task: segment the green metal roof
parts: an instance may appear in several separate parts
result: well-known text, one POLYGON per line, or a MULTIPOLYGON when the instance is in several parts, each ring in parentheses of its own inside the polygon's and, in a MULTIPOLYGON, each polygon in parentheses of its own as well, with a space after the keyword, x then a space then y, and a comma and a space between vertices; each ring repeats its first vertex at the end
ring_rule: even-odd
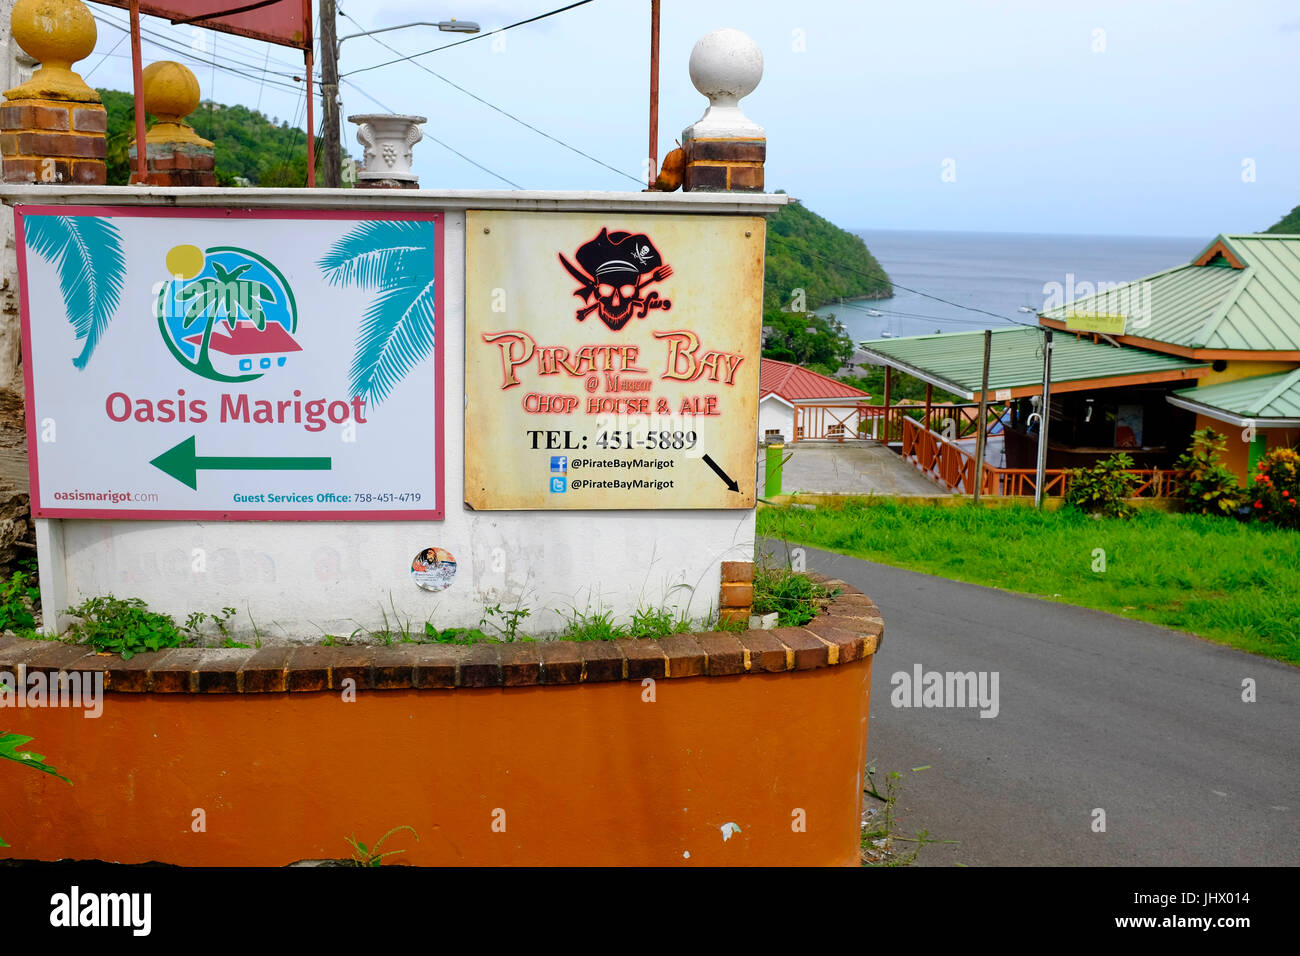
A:
POLYGON ((1178 391, 1167 398, 1172 404, 1235 424, 1244 425, 1252 423, 1292 426, 1300 425, 1300 367, 1290 371, 1258 376, 1178 391))
MULTIPOLYGON (((978 394, 981 384, 983 357, 983 331, 873 340, 860 345, 868 355, 939 387, 972 399, 978 394)), ((1052 376, 1053 384, 1143 374, 1184 371, 1186 378, 1195 378, 1194 370, 1207 368, 1207 363, 1186 360, 1178 357, 1127 346, 1117 347, 1058 332, 1054 337, 1052 376)), ((989 381, 989 392, 1041 385, 1043 373, 1043 330, 1033 327, 998 329, 992 335, 989 381)))
POLYGON ((1206 264, 1181 266, 1081 298, 1041 313, 1042 317, 1063 322, 1072 311, 1128 315, 1124 334, 1187 348, 1223 350, 1280 351, 1300 350, 1300 235, 1273 234, 1216 236, 1197 259, 1221 242, 1246 268, 1231 268, 1219 257, 1206 264))

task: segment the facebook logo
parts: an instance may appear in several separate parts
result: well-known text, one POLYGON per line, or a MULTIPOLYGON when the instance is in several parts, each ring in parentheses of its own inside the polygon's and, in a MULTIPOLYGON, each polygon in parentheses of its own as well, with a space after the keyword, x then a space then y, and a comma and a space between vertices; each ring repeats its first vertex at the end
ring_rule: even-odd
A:
POLYGON ((551 464, 550 469, 552 473, 567 474, 567 456, 551 456, 550 460, 551 464))
POLYGON ((552 477, 550 480, 550 489, 552 493, 562 493, 567 491, 567 479, 564 477, 552 477))

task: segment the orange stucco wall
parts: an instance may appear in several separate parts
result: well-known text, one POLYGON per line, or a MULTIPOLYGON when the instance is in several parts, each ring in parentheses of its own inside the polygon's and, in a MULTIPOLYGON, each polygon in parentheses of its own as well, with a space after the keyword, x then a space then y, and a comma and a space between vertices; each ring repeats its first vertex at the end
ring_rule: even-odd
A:
POLYGON ((1249 444, 1242 440, 1243 429, 1237 427, 1207 416, 1198 414, 1196 418, 1196 430, 1209 428, 1226 437, 1222 460, 1223 464, 1231 470, 1241 482, 1246 482, 1247 478, 1249 454, 1249 444))
POLYGON ((659 680, 651 704, 636 681, 483 690, 362 692, 349 704, 336 693, 214 695, 108 694, 100 719, 85 719, 80 710, 7 710, 4 729, 34 737, 29 746, 74 781, 74 785, 14 766, 1 766, 0 834, 13 846, 2 853, 25 860, 70 858, 197 865, 282 865, 301 859, 349 857, 348 835, 370 844, 393 826, 411 824, 421 840, 399 832, 383 849, 408 848, 391 862, 422 864, 852 865, 857 864, 871 657, 856 662, 802 672, 659 680), (195 809, 206 812, 206 832, 192 831, 195 809), (734 822, 741 830, 724 841, 721 827, 734 822))

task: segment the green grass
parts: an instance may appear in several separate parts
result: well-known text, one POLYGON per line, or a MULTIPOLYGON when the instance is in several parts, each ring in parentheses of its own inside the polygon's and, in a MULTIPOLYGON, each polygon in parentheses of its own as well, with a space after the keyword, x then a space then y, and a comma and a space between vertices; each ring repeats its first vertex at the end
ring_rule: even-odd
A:
POLYGON ((767 508, 758 511, 758 533, 947 578, 1044 597, 1190 632, 1220 644, 1300 665, 1300 535, 1288 530, 1241 524, 1227 518, 1142 510, 1132 519, 1094 519, 1070 509, 1043 513, 1027 507, 934 506, 863 500, 814 510, 767 508), (1099 548, 1104 551, 1105 571, 1094 571, 1099 548))

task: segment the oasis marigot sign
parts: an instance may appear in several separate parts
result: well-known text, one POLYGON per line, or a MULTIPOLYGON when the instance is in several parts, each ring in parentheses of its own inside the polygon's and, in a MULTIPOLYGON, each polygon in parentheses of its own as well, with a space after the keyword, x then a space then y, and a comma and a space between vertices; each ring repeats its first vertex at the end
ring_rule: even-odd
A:
POLYGON ((705 509, 754 507, 764 227, 761 217, 472 211, 466 215, 466 502, 473 509, 705 509))
POLYGON ((16 206, 33 514, 38 517, 260 519, 436 519, 442 517, 442 215, 414 214, 16 206))

